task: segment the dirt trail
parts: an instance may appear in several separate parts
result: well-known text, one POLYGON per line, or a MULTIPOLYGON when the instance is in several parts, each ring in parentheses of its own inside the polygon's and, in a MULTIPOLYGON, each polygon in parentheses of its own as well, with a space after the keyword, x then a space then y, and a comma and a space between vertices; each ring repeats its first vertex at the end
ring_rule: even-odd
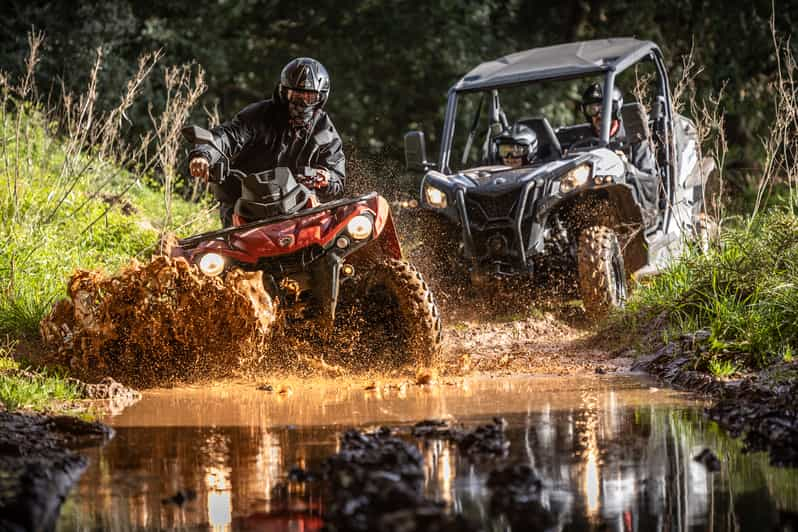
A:
POLYGON ((565 321, 551 312, 546 312, 541 315, 494 321, 475 316, 450 322, 446 329, 445 340, 449 372, 468 371, 488 372, 500 374, 528 373, 558 375, 572 375, 582 373, 598 373, 627 369, 631 364, 631 359, 619 357, 611 351, 593 345, 590 330, 565 321))
MULTIPOLYGON (((223 280, 204 276, 185 261, 156 256, 147 264, 133 263, 117 275, 108 276, 99 272, 77 271, 68 283, 68 298, 59 302, 41 325, 42 336, 53 361, 92 383, 108 375, 134 388, 210 380, 248 373, 250 377, 277 372, 301 375, 339 376, 363 373, 363 368, 376 374, 374 378, 398 376, 390 366, 377 369, 379 356, 386 357, 384 347, 359 345, 357 331, 339 331, 340 342, 331 350, 320 345, 307 325, 298 330, 302 339, 273 332, 279 319, 257 273, 236 272, 223 280)), ((484 372, 500 375, 523 373, 562 375, 605 372, 628 368, 632 361, 593 344, 589 324, 578 302, 568 301, 575 293, 567 281, 553 281, 536 275, 534 283, 528 280, 511 285, 492 283, 479 289, 472 288, 456 258, 457 235, 439 219, 418 208, 407 208, 411 201, 394 201, 394 210, 407 258, 418 267, 433 290, 442 314, 444 329, 444 358, 438 374, 456 376, 484 372)))
MULTIPOLYGON (((244 273, 228 276, 225 281, 200 275, 183 261, 158 257, 144 267, 135 263, 115 277, 108 277, 96 272, 78 271, 69 282, 69 298, 58 303, 40 327, 53 360, 70 368, 77 377, 95 381, 108 375, 132 387, 160 386, 247 374, 251 379, 274 372, 338 377, 360 375, 367 366, 375 378, 398 376, 409 369, 373 369, 377 363, 363 364, 361 359, 380 355, 352 352, 346 335, 337 357, 321 354, 315 343, 269 333, 275 315, 270 299, 256 295, 264 293, 259 279, 244 273)), ((438 276, 436 284, 444 320, 444 364, 436 371, 442 376, 460 376, 473 373, 573 375, 583 373, 601 373, 627 368, 631 361, 592 344, 590 328, 579 307, 558 297, 544 298, 524 290, 498 291, 488 296, 470 293, 438 276)), ((423 380, 435 377, 421 374, 417 378, 423 380)))

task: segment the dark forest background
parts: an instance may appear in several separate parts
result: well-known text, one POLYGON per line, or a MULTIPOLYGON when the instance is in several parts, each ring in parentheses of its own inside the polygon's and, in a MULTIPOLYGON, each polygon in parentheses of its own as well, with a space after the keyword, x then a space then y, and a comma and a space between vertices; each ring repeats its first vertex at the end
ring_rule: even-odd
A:
MULTIPOLYGON (((326 0, 304 3, 293 0, 160 0, 108 0, 100 2, 5 0, 0 4, 0 69, 14 73, 23 68, 31 27, 47 34, 37 75, 40 88, 62 83, 77 92, 84 89, 99 46, 106 57, 100 77, 99 107, 114 106, 141 53, 160 48, 166 53, 160 67, 196 61, 206 70, 208 87, 194 118, 206 122, 202 108, 215 109, 224 120, 248 103, 271 95, 282 66, 294 56, 312 56, 325 64, 332 76, 332 93, 328 108, 348 146, 397 153, 404 131, 421 127, 434 139, 441 123, 446 91, 453 82, 479 62, 519 50, 570 41, 615 36, 633 36, 658 42, 668 59, 672 80, 680 77, 681 59, 695 41, 695 58, 704 69, 695 81, 699 97, 713 93, 726 83, 724 107, 732 163, 755 166, 761 137, 767 133, 773 104, 769 86, 776 73, 776 58, 769 22, 774 10, 777 30, 787 36, 798 21, 798 2, 759 0, 623 0, 619 1, 585 0, 439 0, 435 2, 355 0, 326 0)), ((157 75, 149 78, 145 101, 157 108, 163 105, 164 92, 157 75)), ((147 107, 141 104, 127 114, 135 127, 148 128, 147 107)))

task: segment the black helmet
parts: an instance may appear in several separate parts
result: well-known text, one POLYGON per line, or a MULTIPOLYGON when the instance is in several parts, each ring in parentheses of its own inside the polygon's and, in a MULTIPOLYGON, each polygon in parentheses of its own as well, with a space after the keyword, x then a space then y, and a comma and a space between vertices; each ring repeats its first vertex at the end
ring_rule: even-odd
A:
POLYGON ((530 164, 537 155, 538 147, 538 141, 536 133, 532 129, 525 125, 521 124, 516 124, 511 127, 506 129, 498 136, 494 140, 496 148, 496 155, 500 162, 506 157, 511 154, 517 157, 521 157, 524 164, 530 164))
POLYGON ((330 78, 326 69, 321 63, 314 59, 305 57, 301 57, 292 60, 284 67, 281 73, 279 87, 281 99, 288 102, 287 93, 288 89, 299 91, 318 92, 318 100, 314 105, 321 107, 326 103, 330 90, 330 78))
MULTIPOLYGON (((593 83, 585 90, 582 96, 582 109, 585 116, 589 122, 593 116, 601 113, 601 105, 595 108, 595 104, 603 104, 603 91, 602 86, 598 83, 593 83)), ((621 108, 623 105, 623 97, 621 91, 614 85, 612 96, 612 117, 615 119, 620 119, 621 108)))

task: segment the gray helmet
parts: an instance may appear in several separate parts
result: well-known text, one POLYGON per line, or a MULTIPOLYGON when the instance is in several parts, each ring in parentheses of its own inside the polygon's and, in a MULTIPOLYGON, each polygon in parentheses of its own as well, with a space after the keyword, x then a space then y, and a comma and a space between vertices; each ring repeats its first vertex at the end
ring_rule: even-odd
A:
POLYGON ((284 101, 287 101, 287 90, 291 89, 299 91, 310 91, 319 93, 319 100, 314 106, 323 107, 328 98, 331 84, 329 75, 326 69, 321 63, 314 59, 305 57, 301 57, 292 60, 284 67, 281 73, 279 86, 280 96, 284 101))
POLYGON ((535 131, 523 124, 515 124, 506 129, 498 136, 493 140, 496 147, 495 152, 499 160, 503 159, 506 152, 515 147, 514 153, 520 153, 523 158, 524 165, 532 162, 537 155, 538 147, 538 139, 535 131))
MULTIPOLYGON (((596 114, 593 105, 603 103, 603 87, 598 83, 593 83, 583 92, 582 99, 582 111, 588 121, 596 114)), ((612 117, 619 120, 621 116, 621 109, 623 105, 623 97, 619 88, 614 85, 612 95, 612 117)))

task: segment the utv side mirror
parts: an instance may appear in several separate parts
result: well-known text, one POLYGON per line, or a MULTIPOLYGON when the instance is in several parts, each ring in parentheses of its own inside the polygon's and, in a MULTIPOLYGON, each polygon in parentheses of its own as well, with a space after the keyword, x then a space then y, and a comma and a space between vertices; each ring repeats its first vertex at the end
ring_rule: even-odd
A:
POLYGON ((431 168, 435 168, 435 163, 427 161, 426 154, 425 139, 423 131, 412 131, 405 134, 404 141, 406 168, 409 170, 424 172, 431 168))
POLYGON ((187 126, 181 129, 181 133, 185 139, 194 144, 204 144, 214 146, 214 138, 211 132, 198 126, 187 126))

